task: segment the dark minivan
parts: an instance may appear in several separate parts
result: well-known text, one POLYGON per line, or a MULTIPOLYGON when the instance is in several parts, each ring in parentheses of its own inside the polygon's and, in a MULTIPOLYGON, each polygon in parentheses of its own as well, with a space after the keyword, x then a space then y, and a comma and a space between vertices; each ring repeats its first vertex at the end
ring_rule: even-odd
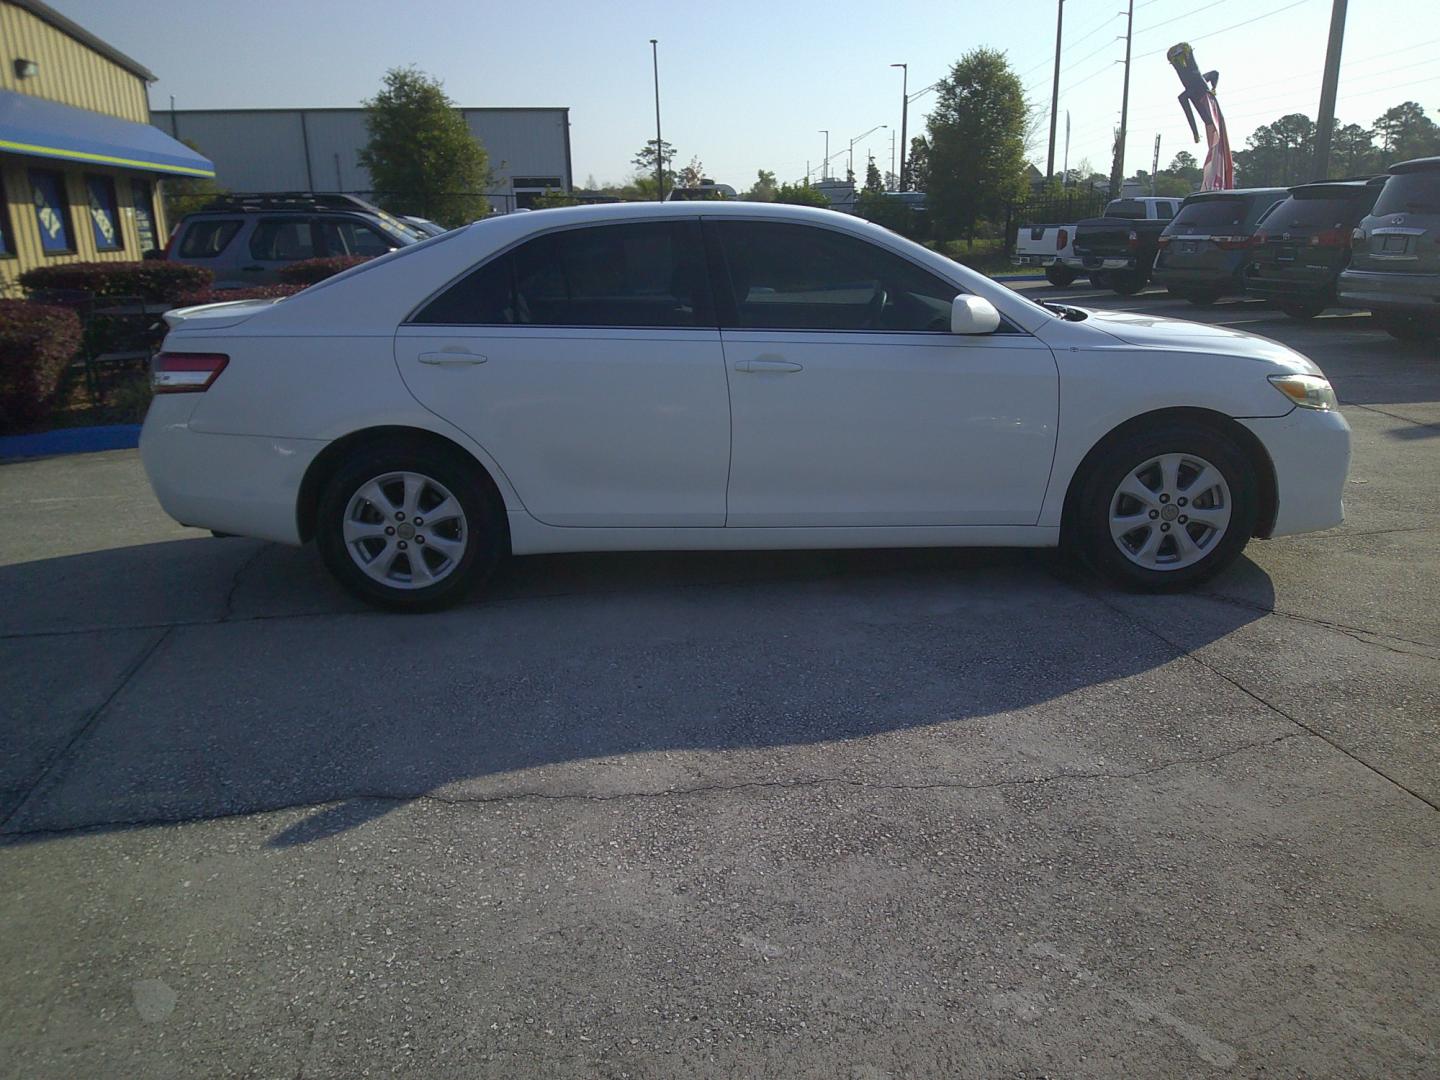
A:
POLYGON ((1290 196, 1272 210, 1257 233, 1244 278, 1246 294, 1273 301, 1285 314, 1296 319, 1311 319, 1336 302, 1336 283, 1351 259, 1352 232, 1360 220, 1370 212, 1386 180, 1383 176, 1371 179, 1317 182, 1290 188, 1290 196))
POLYGON ((1198 304, 1210 304, 1223 295, 1244 294, 1243 272, 1254 244, 1257 226, 1268 211, 1288 196, 1287 188, 1257 188, 1202 192, 1189 197, 1160 237, 1153 275, 1154 282, 1166 286, 1170 293, 1198 304))
POLYGON ((1424 341, 1440 336, 1440 156, 1395 163, 1373 208, 1355 230, 1351 266, 1339 276, 1339 300, 1344 306, 1370 309, 1383 330, 1402 340, 1424 341))

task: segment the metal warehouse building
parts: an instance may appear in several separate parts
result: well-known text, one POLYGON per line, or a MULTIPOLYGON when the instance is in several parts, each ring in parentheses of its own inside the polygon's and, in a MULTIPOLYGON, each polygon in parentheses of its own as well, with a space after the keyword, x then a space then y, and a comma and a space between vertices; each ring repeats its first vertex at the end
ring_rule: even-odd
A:
MULTIPOLYGON (((269 108, 265 109, 153 110, 153 123, 175 138, 188 140, 215 162, 218 183, 234 191, 339 191, 370 197, 374 194, 372 179, 358 163, 358 154, 368 140, 364 108, 269 108)), ((460 108, 472 133, 486 149, 495 181, 487 193, 498 211, 524 207, 546 189, 569 191, 572 185, 568 108, 460 108)))

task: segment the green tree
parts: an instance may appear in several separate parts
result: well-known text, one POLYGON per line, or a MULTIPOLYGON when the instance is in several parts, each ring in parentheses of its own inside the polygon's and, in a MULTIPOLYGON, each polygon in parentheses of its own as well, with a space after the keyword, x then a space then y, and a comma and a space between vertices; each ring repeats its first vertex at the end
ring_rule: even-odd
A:
POLYGON ((470 131, 462 115, 444 92, 441 83, 413 67, 389 69, 378 95, 364 102, 369 140, 358 156, 360 165, 369 171, 379 205, 392 212, 419 215, 454 228, 486 215, 489 207, 484 191, 492 182, 487 153, 470 131))
POLYGON ((1027 112, 1022 86, 1002 51, 981 47, 966 54, 938 84, 936 107, 928 118, 928 205, 937 237, 964 235, 972 241, 979 219, 1001 217, 1007 204, 1023 199, 1028 189, 1025 173, 1024 136, 1027 112))
POLYGON ((879 169, 873 157, 867 163, 866 177, 862 191, 870 193, 879 193, 884 191, 884 183, 879 169))
POLYGON ((1234 153, 1238 184, 1246 187, 1269 186, 1289 186, 1312 180, 1314 149, 1315 125, 1307 115, 1292 113, 1281 117, 1272 123, 1258 127, 1247 139, 1248 149, 1234 153))
POLYGON ((929 190, 931 149, 929 142, 924 135, 918 135, 911 138, 909 151, 905 165, 905 189, 924 192, 929 190))
POLYGON ((826 208, 830 208, 829 200, 823 193, 811 186, 808 179, 798 184, 783 183, 776 189, 775 202, 826 208))
POLYGON ((678 185, 684 187, 699 187, 704 179, 704 168, 698 156, 693 156, 689 164, 678 171, 677 178, 678 185))
POLYGON ((744 200, 760 202, 776 202, 777 186, 775 172, 761 169, 757 171, 757 177, 756 181, 749 190, 740 196, 744 200))
POLYGON ((1333 133, 1329 173, 1336 176, 1360 176, 1379 172, 1383 167, 1380 153, 1374 145, 1374 132, 1354 123, 1336 127, 1333 133))
POLYGON ((1375 120, 1374 127, 1388 164, 1394 161, 1432 155, 1440 151, 1440 128, 1426 116, 1424 108, 1414 101, 1407 101, 1388 110, 1375 120))
MULTIPOLYGON (((648 193, 647 197, 654 199, 657 168, 657 145, 655 140, 649 140, 631 159, 637 170, 634 181, 635 185, 648 193)), ((676 186, 677 178, 673 166, 675 155, 674 147, 667 141, 661 141, 659 150, 664 186, 667 192, 676 186)))
MULTIPOLYGON (((218 196, 226 193, 227 189, 221 186, 212 178, 190 177, 167 177, 160 186, 167 224, 172 228, 187 214, 203 208, 218 196)), ((204 154, 191 139, 180 139, 188 148, 204 154)))

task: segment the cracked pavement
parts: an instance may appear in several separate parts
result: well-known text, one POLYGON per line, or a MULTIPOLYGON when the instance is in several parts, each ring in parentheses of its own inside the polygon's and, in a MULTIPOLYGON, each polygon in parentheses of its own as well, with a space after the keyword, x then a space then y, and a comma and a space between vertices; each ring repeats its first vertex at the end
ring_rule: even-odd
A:
POLYGON ((1237 325, 1298 346, 1332 375, 1356 435, 1346 525, 1326 533, 1251 545, 1242 563, 1195 595, 1137 597, 1070 574, 1049 553, 916 551, 559 556, 513 561, 486 595, 443 615, 406 619, 365 610, 331 585, 313 552, 187 531, 163 518, 130 451, 0 466, 0 509, 28 524, 0 541, 0 999, 0 1076, 292 1077, 1173 1076, 1434 1077, 1440 1066, 1440 558, 1440 358, 1393 342, 1350 315, 1299 325, 1253 303, 1194 309, 1151 294, 1120 302, 1075 288, 1040 293, 1237 325))

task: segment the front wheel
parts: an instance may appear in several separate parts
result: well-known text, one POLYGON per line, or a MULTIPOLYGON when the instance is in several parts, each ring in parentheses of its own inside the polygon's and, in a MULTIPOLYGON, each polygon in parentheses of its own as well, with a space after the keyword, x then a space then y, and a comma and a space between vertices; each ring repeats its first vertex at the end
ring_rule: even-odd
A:
POLYGON ((1068 267, 1058 264, 1053 264, 1046 269, 1045 276, 1050 283, 1058 287, 1066 287, 1073 283, 1077 276, 1075 272, 1068 267))
POLYGON ((1396 314, 1372 315, 1382 330, 1399 341, 1410 343, 1419 343, 1427 341, 1440 334, 1440 329, 1417 318, 1396 314))
POLYGON ((1082 477, 1067 520, 1067 540, 1094 569, 1118 583, 1149 591, 1168 591, 1188 587, 1217 574, 1237 558, 1253 533, 1258 514, 1257 484, 1254 471, 1238 444, 1222 433, 1205 426, 1182 422, 1143 430, 1118 439, 1095 456, 1082 477))
POLYGON ((345 588, 368 603, 391 610, 412 612, 431 611, 452 605, 492 572, 506 548, 504 513, 476 467, 459 453, 431 445, 398 442, 361 449, 341 466, 322 493, 317 516, 317 543, 327 567, 345 588))
POLYGON ((1148 282, 1148 276, 1140 271, 1122 271, 1114 274, 1110 281, 1110 286, 1115 293, 1122 296, 1131 296, 1140 292, 1148 282))

